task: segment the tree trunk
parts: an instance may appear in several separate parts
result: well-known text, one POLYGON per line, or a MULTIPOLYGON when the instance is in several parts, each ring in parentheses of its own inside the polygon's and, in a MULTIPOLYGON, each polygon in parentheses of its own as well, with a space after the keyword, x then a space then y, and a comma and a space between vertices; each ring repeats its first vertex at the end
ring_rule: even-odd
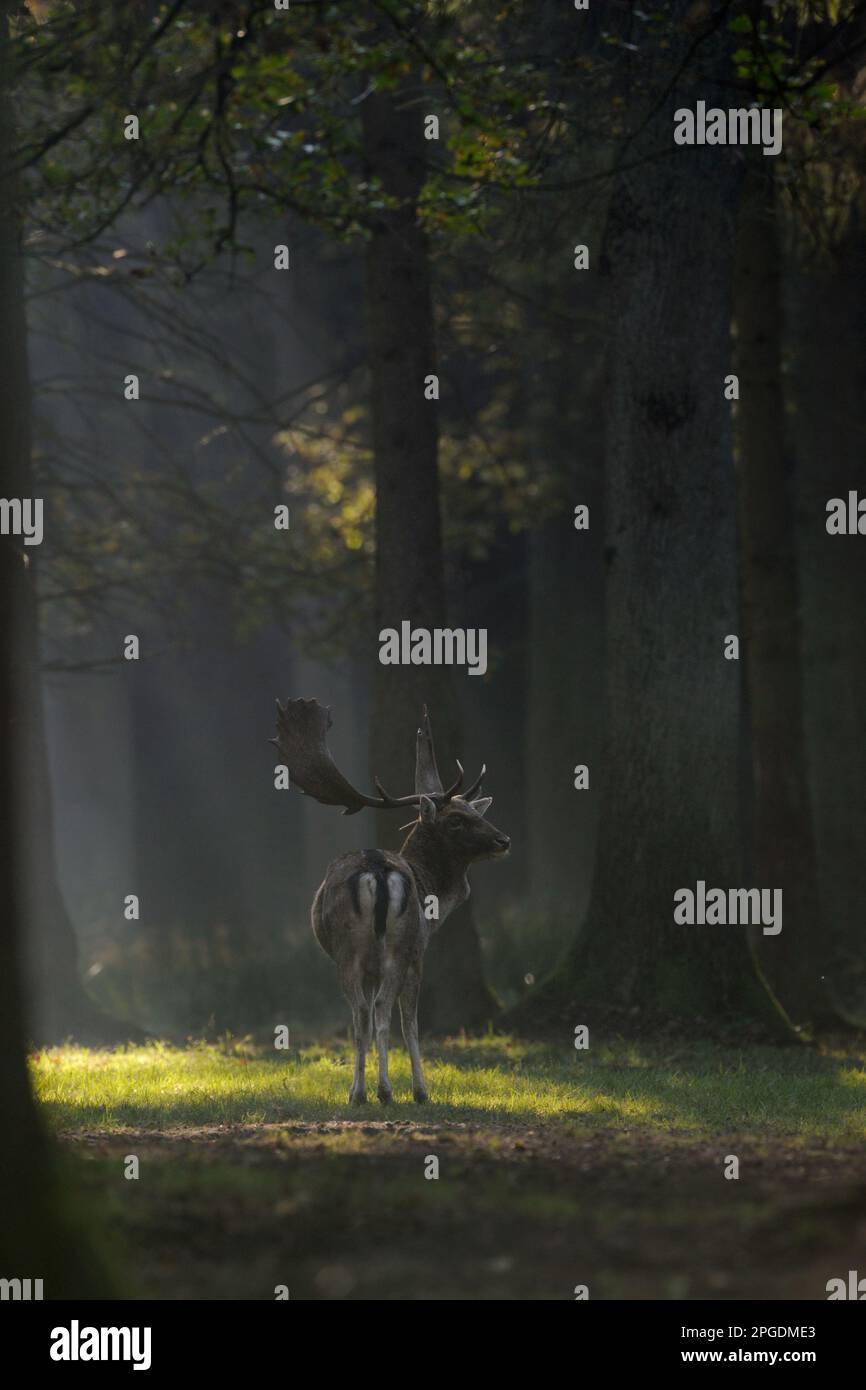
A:
MULTIPOLYGON (((91 1249, 86 1235, 66 1217, 50 1151, 33 1103, 27 1073, 25 1043, 28 1026, 23 984, 22 925, 26 870, 22 829, 26 824, 20 810, 26 778, 32 775, 19 742, 19 733, 29 717, 29 694, 16 653, 28 637, 25 627, 31 616, 21 608, 23 558, 11 536, 0 538, 0 1117, 0 1188, 4 1195, 3 1219, 0 1223, 0 1267, 6 1279, 42 1279, 44 1298, 103 1298, 111 1295, 110 1279, 91 1249)), ((17 253, 8 240, 9 217, 0 217, 0 314, 5 306, 17 253)), ((5 498, 16 495, 8 445, 6 395, 0 398, 0 490, 5 498)), ((6 20, 0 16, 0 50, 6 20)))
POLYGON ((863 732, 866 703, 866 542, 859 536, 829 536, 826 530, 827 502, 862 487, 866 421, 866 208, 854 209, 844 240, 825 258, 811 254, 808 264, 791 269, 790 315, 794 356, 790 380, 802 593, 805 705, 820 896, 826 930, 822 945, 824 969, 832 981, 834 999, 850 1021, 866 1022, 866 953, 863 946, 862 915, 866 892, 866 866, 861 831, 866 819, 866 739, 863 732))
MULTIPOLYGON (((576 27, 573 14, 557 0, 543 0, 548 99, 567 103, 572 126, 592 132, 591 137, 572 144, 563 167, 563 180, 588 181, 577 211, 571 191, 547 196, 541 255, 521 267, 536 301, 529 315, 527 411, 532 454, 556 491, 556 511, 530 532, 528 676, 525 739, 528 818, 529 908, 532 922, 548 934, 557 959, 586 913, 593 879, 599 811, 596 779, 600 766, 603 695, 603 507, 604 450, 601 395, 605 329, 599 259, 610 194, 609 181, 600 177, 616 158, 616 143, 599 116, 598 90, 575 82, 568 58, 598 60, 604 31, 627 29, 626 12, 588 11, 576 27), (590 271, 563 270, 566 235, 585 245, 590 249, 590 271), (574 510, 579 503, 589 508, 589 530, 574 528, 574 510), (576 789, 574 770, 580 764, 589 768, 589 788, 576 789), (570 615, 569 632, 564 631, 563 614, 570 615)), ((613 83, 607 91, 608 103, 621 85, 613 83)))
POLYGON ((783 890, 783 930, 777 937, 759 937, 758 955, 763 969, 783 1007, 797 1026, 826 1025, 834 1018, 822 972, 822 933, 803 728, 799 582, 792 503, 786 464, 786 428, 782 384, 782 347, 781 260, 772 173, 758 148, 750 155, 740 208, 734 286, 739 405, 737 409, 739 514, 741 547, 742 632, 751 724, 753 845, 752 876, 759 885, 783 890))
MULTIPOLYGON (((529 541, 526 746, 527 851, 530 869, 529 911, 562 941, 564 923, 573 923, 584 915, 591 886, 598 819, 594 780, 598 767, 603 648, 601 585, 603 448, 598 405, 600 332, 578 322, 578 302, 585 318, 598 297, 594 284, 567 298, 547 281, 547 300, 559 310, 551 319, 540 318, 535 358, 541 365, 534 382, 529 411, 534 445, 557 480, 557 513, 531 531, 529 541), (586 764, 591 777, 588 791, 575 789, 574 768, 586 764), (589 530, 575 530, 574 509, 579 504, 589 507, 589 530), (563 613, 570 614, 575 627, 566 637, 563 631, 563 613)), ((603 224, 595 222, 600 237, 603 224)))
POLYGON ((739 817, 740 666, 724 657, 725 637, 738 632, 736 504, 729 407, 723 396, 723 378, 729 369, 733 224, 739 178, 734 160, 724 149, 673 147, 671 131, 679 94, 673 91, 628 150, 629 171, 618 175, 608 219, 604 263, 611 276, 606 413, 606 722, 598 853, 587 923, 557 974, 517 1015, 570 1028, 593 1017, 690 1020, 704 1030, 748 1019, 775 1025, 775 1013, 754 972, 744 926, 675 924, 674 893, 681 888, 742 886, 743 865, 739 817))
MULTIPOLYGON (((105 1297, 109 1290, 105 1276, 81 1237, 63 1222, 48 1149, 31 1097, 26 1068, 21 928, 26 870, 22 850, 28 827, 21 810, 22 794, 34 771, 21 740, 32 716, 32 687, 26 678, 35 612, 20 543, 14 536, 0 537, 0 1116, 0 1188, 4 1195, 3 1219, 0 1223, 0 1268, 5 1279, 43 1279, 45 1297, 105 1297), (26 658, 18 658, 23 644, 26 658)), ((27 397, 21 403, 14 392, 21 387, 26 350, 23 323, 17 190, 7 172, 14 143, 9 78, 8 2, 0 3, 0 364, 0 493, 7 498, 33 495, 22 491, 21 451, 29 442, 21 420, 27 397)))
MULTIPOLYGON (((22 781, 25 863, 22 910, 31 927, 27 942, 21 944, 33 978, 34 1007, 29 1024, 29 1035, 43 1043, 58 1041, 71 1034, 86 1040, 116 1042, 136 1032, 103 1015, 90 1001, 79 979, 77 944, 59 884, 55 859, 52 800, 46 748, 40 669, 36 585, 38 546, 21 550, 26 560, 9 571, 20 616, 17 657, 22 685, 21 716, 15 730, 25 770, 22 781)), ((15 188, 8 177, 4 182, 0 224, 4 253, 0 299, 0 412, 3 422, 4 459, 9 497, 34 498, 35 492, 31 458, 30 391, 19 218, 15 188)), ((5 128, 6 149, 14 149, 14 133, 10 122, 5 128)))
MULTIPOLYGON (((397 205, 379 214, 367 245, 365 282, 376 492, 376 553, 375 598, 376 631, 399 627, 403 620, 428 629, 447 626, 439 492, 437 401, 424 399, 424 378, 437 372, 428 246, 417 219, 417 202, 425 177, 423 122, 417 108, 404 109, 398 95, 373 93, 366 95, 361 107, 365 156, 370 180, 377 179, 397 205)), ((385 666, 376 661, 371 746, 371 767, 392 794, 402 794, 413 787, 415 736, 423 704, 430 706, 440 768, 446 780, 460 751, 457 705, 452 681, 443 667, 385 666)), ((441 1032, 482 1026, 495 1013, 495 1003, 484 982, 479 942, 470 904, 465 904, 434 933, 427 955, 421 1009, 423 1025, 441 1032)), ((390 846, 399 843, 399 817, 379 816, 379 843, 390 846)))

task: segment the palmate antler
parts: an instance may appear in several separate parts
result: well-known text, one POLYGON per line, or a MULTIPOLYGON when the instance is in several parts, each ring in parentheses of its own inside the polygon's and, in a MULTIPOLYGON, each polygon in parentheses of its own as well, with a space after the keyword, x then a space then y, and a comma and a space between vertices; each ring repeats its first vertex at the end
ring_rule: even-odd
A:
MULTIPOLYGON (((289 770, 290 784, 323 804, 343 806, 345 815, 355 814, 363 808, 396 809, 419 805, 423 794, 442 806, 460 792, 465 773, 458 760, 458 777, 448 789, 443 790, 436 764, 429 718, 425 707, 416 745, 416 793, 396 798, 389 795, 376 778, 375 784, 380 796, 372 797, 357 791, 338 770, 327 747, 326 734, 332 723, 329 709, 320 705, 315 699, 295 699, 282 704, 277 700, 277 738, 269 740, 276 746, 289 770)), ((461 794, 467 799, 477 793, 487 768, 483 767, 472 788, 461 794)))

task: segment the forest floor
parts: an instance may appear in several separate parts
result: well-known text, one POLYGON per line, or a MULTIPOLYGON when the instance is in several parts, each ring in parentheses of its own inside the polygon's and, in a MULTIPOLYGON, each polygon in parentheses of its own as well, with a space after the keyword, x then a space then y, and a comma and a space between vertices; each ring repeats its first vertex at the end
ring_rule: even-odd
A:
POLYGON ((43 1114, 61 1141, 64 1184, 114 1265, 123 1297, 273 1299, 280 1284, 296 1299, 573 1299, 579 1284, 595 1299, 826 1299, 826 1281, 866 1267, 866 1056, 842 1049, 634 1045, 623 1041, 581 1053, 491 1036, 424 1047, 430 1103, 422 1108, 411 1102, 407 1059, 401 1048, 391 1054, 395 1104, 383 1108, 373 1096, 365 1108, 347 1107, 351 1054, 346 1044, 269 1053, 244 1041, 99 1052, 69 1047, 37 1053, 31 1061, 43 1114), (730 1155, 739 1159, 739 1178, 725 1178, 730 1155), (137 1181, 123 1176, 133 1155, 140 1165, 137 1181))

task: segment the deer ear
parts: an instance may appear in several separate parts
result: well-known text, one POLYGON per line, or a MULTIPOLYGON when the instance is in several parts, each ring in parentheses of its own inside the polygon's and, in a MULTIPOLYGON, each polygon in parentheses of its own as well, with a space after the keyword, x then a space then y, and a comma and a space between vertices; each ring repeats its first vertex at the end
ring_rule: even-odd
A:
POLYGON ((431 824, 435 821, 437 814, 437 807, 435 802, 429 797, 425 795, 421 795, 419 806, 419 819, 424 823, 431 824))
POLYGON ((478 800, 473 801, 468 804, 480 815, 484 817, 492 804, 493 797, 485 797, 478 800))

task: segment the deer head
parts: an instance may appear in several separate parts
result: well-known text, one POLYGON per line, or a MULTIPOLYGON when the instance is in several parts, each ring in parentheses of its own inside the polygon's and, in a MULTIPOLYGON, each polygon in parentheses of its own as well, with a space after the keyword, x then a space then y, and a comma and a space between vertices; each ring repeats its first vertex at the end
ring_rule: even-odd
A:
POLYGON ((510 838, 484 819, 492 801, 492 796, 474 800, 457 796, 440 806, 431 798, 424 796, 421 801, 418 817, 402 851, 406 856, 413 856, 428 850, 435 856, 445 856, 459 866, 465 866, 483 859, 500 857, 510 850, 510 838))
POLYGON ((424 842, 438 840, 450 858, 467 864, 480 859, 495 857, 508 852, 510 840, 484 819, 493 797, 471 800, 480 787, 487 768, 483 767, 475 784, 464 793, 444 792, 438 771, 428 711, 425 705, 416 739, 415 792, 420 796, 418 821, 410 840, 414 849, 423 847, 424 842))

